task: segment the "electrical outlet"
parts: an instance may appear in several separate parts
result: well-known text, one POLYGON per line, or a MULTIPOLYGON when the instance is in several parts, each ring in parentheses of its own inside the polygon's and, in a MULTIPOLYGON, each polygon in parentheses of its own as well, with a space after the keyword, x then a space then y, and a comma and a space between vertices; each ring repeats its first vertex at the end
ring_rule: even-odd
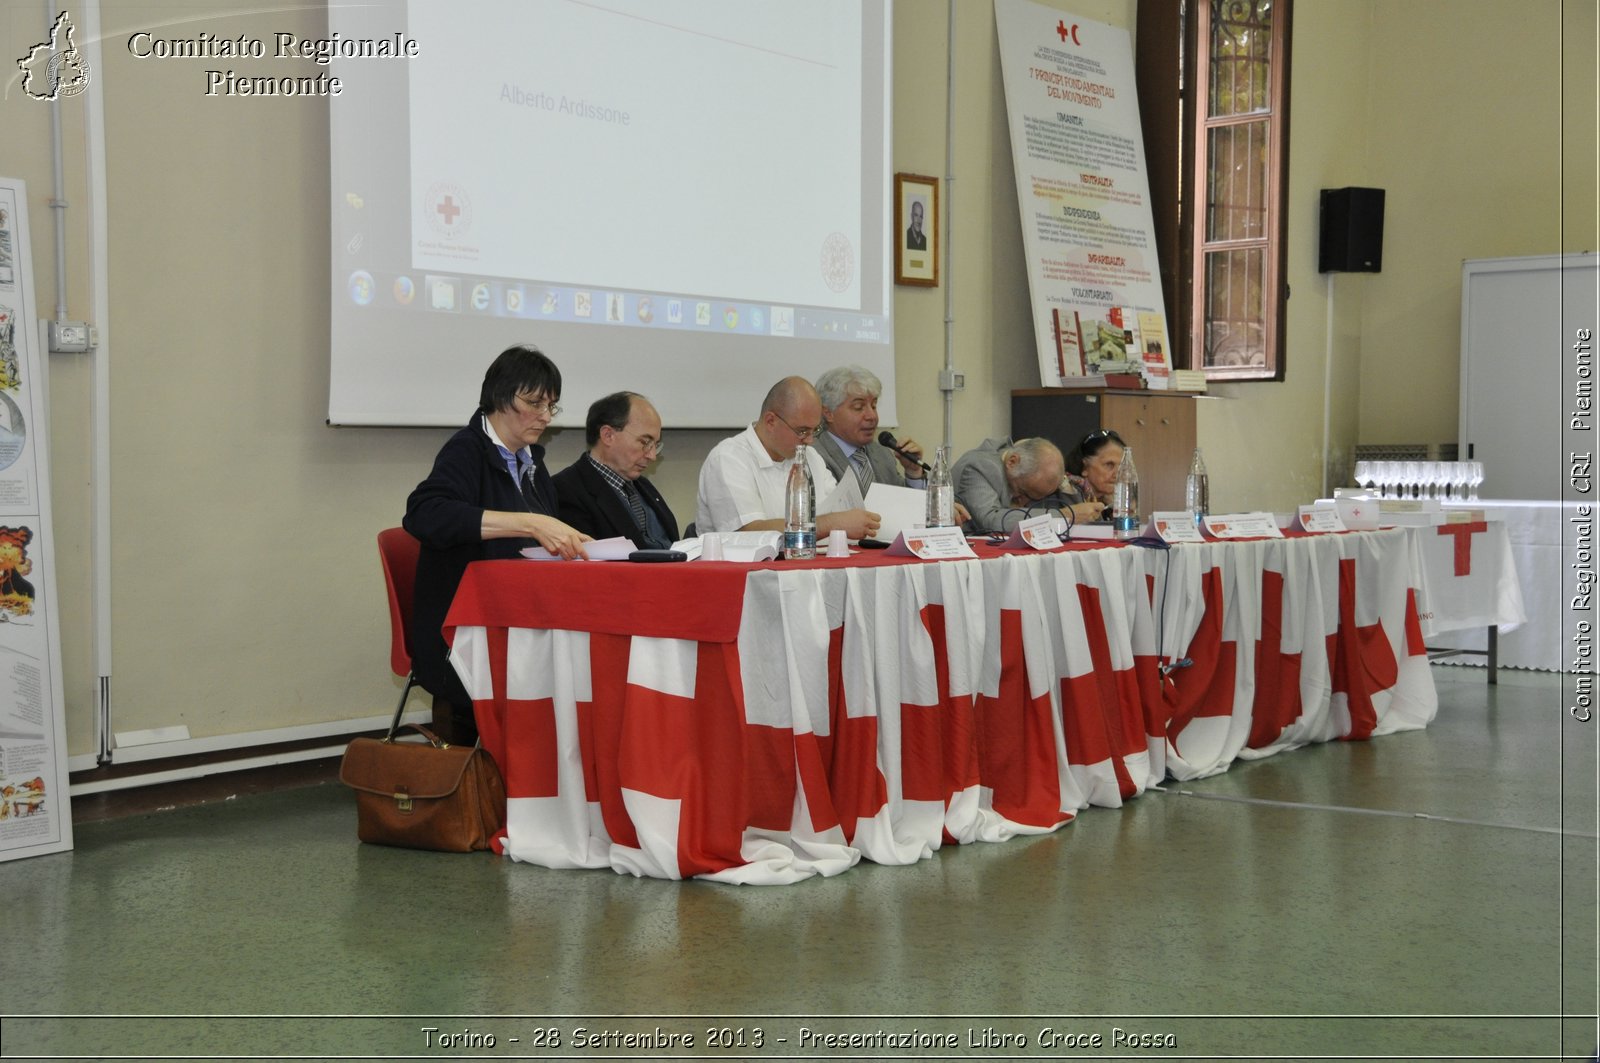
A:
POLYGON ((956 370, 944 370, 940 372, 939 381, 940 390, 953 392, 964 390, 964 373, 956 370))
POLYGON ((84 322, 64 322, 49 319, 46 323, 47 343, 48 350, 53 353, 86 353, 94 347, 95 333, 93 327, 84 322))

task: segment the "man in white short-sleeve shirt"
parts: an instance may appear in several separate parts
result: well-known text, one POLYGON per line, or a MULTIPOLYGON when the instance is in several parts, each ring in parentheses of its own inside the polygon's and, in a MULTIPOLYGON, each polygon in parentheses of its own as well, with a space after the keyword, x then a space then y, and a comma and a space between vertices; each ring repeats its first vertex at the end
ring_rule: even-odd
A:
MULTIPOLYGON (((704 461, 699 478, 696 529, 698 533, 744 531, 783 530, 786 480, 799 443, 814 444, 821 421, 821 403, 813 386, 801 377, 788 377, 774 386, 763 402, 760 417, 741 434, 719 442, 704 461)), ((835 528, 843 528, 850 539, 870 538, 878 529, 879 515, 860 508, 817 516, 817 537, 823 539, 835 528)), ((813 447, 807 450, 817 498, 825 498, 837 482, 813 447)))

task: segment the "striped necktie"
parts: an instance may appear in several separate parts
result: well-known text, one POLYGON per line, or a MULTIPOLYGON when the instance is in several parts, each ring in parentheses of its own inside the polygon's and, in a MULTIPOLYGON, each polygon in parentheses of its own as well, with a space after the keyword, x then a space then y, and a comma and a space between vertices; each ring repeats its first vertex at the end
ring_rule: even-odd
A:
POLYGON ((864 447, 858 447, 851 455, 850 460, 854 468, 854 472, 864 499, 874 478, 872 469, 868 459, 868 454, 864 447))
POLYGON ((633 518, 641 533, 648 537, 649 528, 645 505, 641 495, 633 481, 624 480, 624 492, 633 518))

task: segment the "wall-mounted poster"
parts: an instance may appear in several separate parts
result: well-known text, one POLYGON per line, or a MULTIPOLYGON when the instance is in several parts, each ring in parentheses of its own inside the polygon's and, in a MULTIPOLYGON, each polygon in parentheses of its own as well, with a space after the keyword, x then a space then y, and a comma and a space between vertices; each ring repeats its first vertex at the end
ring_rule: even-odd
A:
POLYGON ((995 0, 996 19, 1042 384, 1054 387, 1095 381, 1109 373, 1141 373, 1148 387, 1166 388, 1171 376, 1171 358, 1149 198, 1149 187, 1136 94, 1132 47, 1129 32, 1025 0, 995 0))
POLYGON ((19 180, 0 178, 0 861, 71 849, 72 842, 51 525, 43 358, 33 308, 37 305, 33 288, 25 185, 19 180))

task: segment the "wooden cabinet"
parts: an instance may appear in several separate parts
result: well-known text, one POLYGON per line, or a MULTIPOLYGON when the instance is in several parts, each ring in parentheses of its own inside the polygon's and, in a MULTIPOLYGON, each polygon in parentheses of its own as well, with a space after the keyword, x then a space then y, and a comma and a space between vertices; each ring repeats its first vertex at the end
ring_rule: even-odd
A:
POLYGON ((1104 389, 1020 389, 1012 392, 1011 435, 1017 439, 1038 435, 1052 440, 1067 454, 1090 433, 1106 427, 1117 432, 1133 451, 1140 478, 1141 511, 1145 517, 1155 510, 1181 510, 1184 506, 1185 479, 1196 444, 1195 400, 1193 395, 1150 391, 1112 391, 1104 389))

